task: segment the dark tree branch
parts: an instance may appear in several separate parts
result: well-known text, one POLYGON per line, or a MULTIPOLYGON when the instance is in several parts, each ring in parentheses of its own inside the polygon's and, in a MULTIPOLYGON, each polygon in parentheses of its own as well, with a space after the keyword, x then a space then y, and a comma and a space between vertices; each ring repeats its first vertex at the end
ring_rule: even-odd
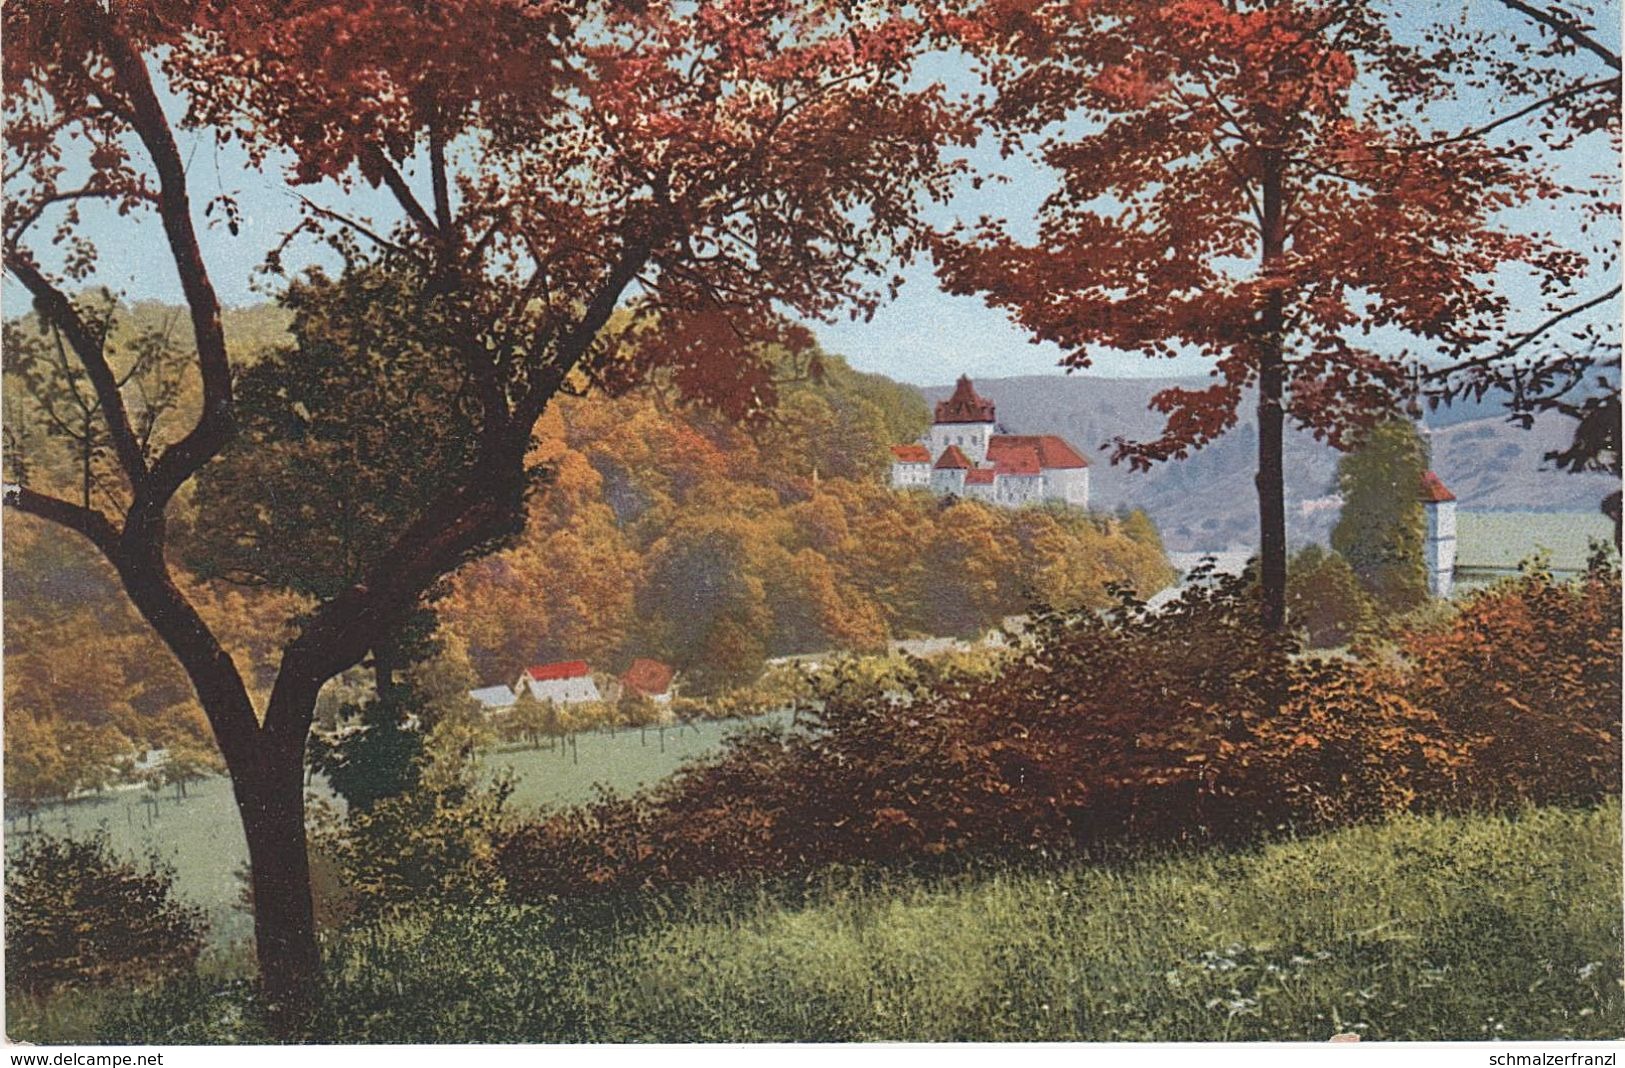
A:
POLYGON ((399 171, 381 150, 375 147, 370 147, 365 151, 368 164, 377 169, 385 184, 411 220, 424 236, 435 242, 442 240, 443 235, 399 171))
POLYGON ((117 551, 120 535, 118 529, 105 514, 96 509, 80 505, 18 485, 7 485, 4 490, 4 505, 52 522, 82 535, 106 555, 110 556, 117 551))
POLYGON ((115 376, 105 357, 104 341, 95 336, 66 295, 49 281, 25 255, 8 247, 5 253, 5 266, 28 290, 43 314, 64 336, 85 369, 97 394, 119 461, 133 487, 138 489, 147 476, 147 467, 139 442, 132 428, 126 407, 115 376))
POLYGON ((176 490, 222 448, 233 430, 231 375, 218 302, 192 225, 185 166, 141 55, 124 35, 103 21, 101 37, 117 81, 130 101, 132 126, 152 159, 159 178, 158 210, 190 314, 203 389, 203 408, 193 429, 163 452, 140 487, 126 526, 125 537, 158 538, 166 505, 176 490))
POLYGON ((1535 7, 1523 0, 1498 0, 1504 6, 1527 16, 1549 29, 1559 37, 1596 55, 1617 72, 1622 69, 1621 56, 1601 44, 1576 22, 1535 7))
POLYGON ((1615 285, 1612 289, 1594 298, 1556 313, 1534 329, 1519 335, 1493 353, 1423 373, 1422 377, 1429 381, 1437 381, 1473 368, 1487 368, 1506 361, 1526 346, 1569 319, 1604 303, 1615 300, 1621 295, 1622 285, 1615 285))

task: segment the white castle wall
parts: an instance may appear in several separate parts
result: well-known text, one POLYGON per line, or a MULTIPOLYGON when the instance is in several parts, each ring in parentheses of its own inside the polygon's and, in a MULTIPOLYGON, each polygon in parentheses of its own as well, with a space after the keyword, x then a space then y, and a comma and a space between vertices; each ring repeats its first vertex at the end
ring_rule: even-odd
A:
POLYGON ((989 439, 993 432, 994 424, 990 423, 959 423, 935 424, 931 427, 929 448, 934 461, 950 445, 958 445, 972 463, 978 465, 985 463, 989 439))

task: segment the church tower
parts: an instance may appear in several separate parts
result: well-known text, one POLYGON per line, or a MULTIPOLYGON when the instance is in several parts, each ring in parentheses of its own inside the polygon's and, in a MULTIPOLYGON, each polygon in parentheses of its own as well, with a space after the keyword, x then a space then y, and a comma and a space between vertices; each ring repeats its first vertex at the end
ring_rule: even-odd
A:
POLYGON ((989 444, 995 425, 995 405, 976 393, 969 377, 962 375, 958 380, 953 394, 946 400, 936 404, 929 448, 932 456, 938 457, 950 446, 958 447, 973 467, 986 463, 989 444))

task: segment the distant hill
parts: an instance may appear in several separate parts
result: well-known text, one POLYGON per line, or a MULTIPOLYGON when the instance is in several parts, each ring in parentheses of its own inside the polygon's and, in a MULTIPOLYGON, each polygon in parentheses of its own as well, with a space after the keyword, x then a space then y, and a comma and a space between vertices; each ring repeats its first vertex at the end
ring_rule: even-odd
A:
MULTIPOLYGON (((1142 441, 1159 435, 1163 416, 1147 409, 1152 394, 1174 385, 1206 385, 1206 379, 1147 378, 1117 379, 1075 375, 977 379, 977 390, 996 403, 999 422, 1011 433, 1059 433, 1085 452, 1092 463, 1091 504, 1104 511, 1126 506, 1144 508, 1158 524, 1170 551, 1214 550, 1255 545, 1257 524, 1255 486, 1256 431, 1246 421, 1212 445, 1184 461, 1165 463, 1139 474, 1110 461, 1112 438, 1119 436, 1142 441)), ((1570 475, 1551 470, 1541 457, 1566 443, 1570 427, 1562 418, 1542 419, 1528 432, 1505 422, 1500 407, 1489 399, 1428 414, 1433 431, 1434 468, 1460 499, 1463 510, 1500 510, 1593 512, 1616 484, 1607 474, 1570 475)), ((1295 543, 1325 540, 1338 511, 1325 499, 1332 489, 1338 453, 1305 434, 1289 432, 1286 451, 1289 538, 1295 543)), ((946 385, 919 390, 932 403, 947 396, 953 387, 946 385)))

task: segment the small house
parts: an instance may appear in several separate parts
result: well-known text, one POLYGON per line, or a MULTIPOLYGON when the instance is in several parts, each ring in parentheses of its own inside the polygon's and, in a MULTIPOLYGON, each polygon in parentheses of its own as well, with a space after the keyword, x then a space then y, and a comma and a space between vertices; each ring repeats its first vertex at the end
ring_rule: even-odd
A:
POLYGON ((674 669, 664 663, 646 658, 636 658, 620 680, 625 692, 644 697, 658 704, 669 704, 673 695, 674 669))
POLYGON ((565 704, 602 701, 603 697, 594 680, 588 663, 582 659, 537 665, 527 668, 513 688, 518 693, 523 686, 537 700, 565 704))

